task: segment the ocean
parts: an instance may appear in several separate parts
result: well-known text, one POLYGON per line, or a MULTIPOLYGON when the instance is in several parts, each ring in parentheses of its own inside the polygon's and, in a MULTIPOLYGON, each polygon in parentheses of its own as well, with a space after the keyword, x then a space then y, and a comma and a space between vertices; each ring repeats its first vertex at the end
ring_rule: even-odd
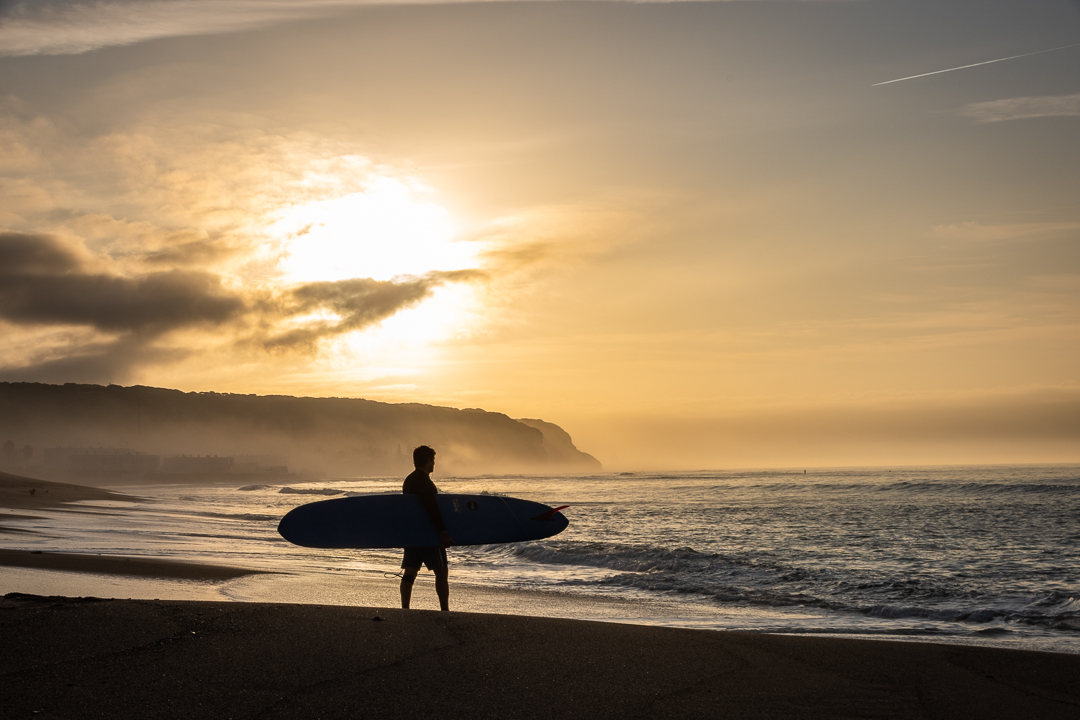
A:
MULTIPOLYGON (((534 543, 450 549, 452 583, 547 593, 556 609, 560 601, 617 600, 633 610, 611 620, 698 628, 970 643, 1080 653, 1080 466, 1029 466, 810 469, 536 476, 434 477, 442 492, 503 494, 568 507, 569 529, 556 537, 534 543)), ((80 513, 35 511, 38 520, 2 520, 6 526, 38 531, 3 536, 5 547, 34 550, 154 556, 272 570, 289 574, 254 576, 224 583, 159 582, 152 591, 159 597, 350 604, 349 588, 361 577, 392 577, 398 570, 400 551, 325 551, 294 547, 276 535, 277 520, 293 506, 336 495, 400 491, 401 477, 294 483, 286 493, 279 486, 127 486, 116 489, 146 498, 131 511, 128 503, 84 503, 80 513)), ((0 568, 0 591, 72 594, 72 574, 0 568)), ((138 597, 137 580, 99 579, 84 594, 138 597)))

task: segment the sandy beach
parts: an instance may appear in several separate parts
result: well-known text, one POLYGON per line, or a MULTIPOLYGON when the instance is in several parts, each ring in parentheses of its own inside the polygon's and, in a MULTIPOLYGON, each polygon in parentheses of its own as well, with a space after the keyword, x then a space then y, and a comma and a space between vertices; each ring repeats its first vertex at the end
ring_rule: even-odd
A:
POLYGON ((228 718, 734 718, 1076 718, 1080 712, 1079 656, 941 645, 726 633, 515 616, 375 608, 239 603, 161 602, 12 595, 0 602, 0 631, 6 651, 0 658, 3 717, 68 718, 111 717, 228 718))
POLYGON ((132 496, 99 488, 82 485, 49 481, 0 472, 0 508, 19 509, 54 508, 81 501, 133 501, 139 499, 132 496))
MULTIPOLYGON (((966 646, 692 630, 550 617, 553 603, 571 617, 620 617, 623 601, 554 598, 550 595, 457 585, 452 594, 454 613, 397 609, 394 581, 368 578, 356 596, 365 607, 300 604, 52 597, 10 592, 0 602, 0 675, 0 716, 6 717, 455 718, 699 718, 1075 718, 1080 716, 1080 655, 966 646)), ((0 566, 79 574, 220 583, 257 572, 250 569, 146 558, 2 549, 0 566)), ((124 499, 106 491, 8 476, 0 479, 0 502, 23 513, 84 499, 124 499)), ((426 581, 417 590, 419 607, 430 607, 426 581)))

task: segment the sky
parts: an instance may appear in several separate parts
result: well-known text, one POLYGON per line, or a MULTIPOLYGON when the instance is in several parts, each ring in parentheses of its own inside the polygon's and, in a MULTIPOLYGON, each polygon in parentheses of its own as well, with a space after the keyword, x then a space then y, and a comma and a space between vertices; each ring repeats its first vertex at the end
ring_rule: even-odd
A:
POLYGON ((1080 462, 1080 46, 1080 3, 1070 0, 721 0, 714 2, 362 2, 354 0, 41 0, 0 5, 0 380, 139 384, 199 391, 351 397, 479 408, 558 423, 611 470, 969 463, 1080 462))

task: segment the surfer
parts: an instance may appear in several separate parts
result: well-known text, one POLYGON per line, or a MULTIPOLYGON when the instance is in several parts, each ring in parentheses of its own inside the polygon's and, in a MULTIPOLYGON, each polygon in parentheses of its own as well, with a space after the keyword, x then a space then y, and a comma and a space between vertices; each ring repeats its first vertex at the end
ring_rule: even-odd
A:
POLYGON ((413 450, 413 457, 415 469, 403 482, 403 493, 419 496, 430 521, 439 533, 440 546, 424 547, 406 547, 401 565, 403 571, 400 589, 402 608, 409 609, 413 585, 422 564, 435 574, 435 587, 442 611, 449 611, 448 599, 449 595, 447 554, 445 549, 454 543, 447 530, 435 498, 438 490, 430 477, 435 465, 435 450, 423 444, 413 450))

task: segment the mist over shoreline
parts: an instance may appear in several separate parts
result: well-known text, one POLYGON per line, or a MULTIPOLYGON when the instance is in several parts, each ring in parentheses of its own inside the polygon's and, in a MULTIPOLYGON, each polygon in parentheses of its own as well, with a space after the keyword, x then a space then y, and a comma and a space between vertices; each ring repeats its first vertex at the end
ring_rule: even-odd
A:
POLYGON ((10 470, 59 477, 94 475, 94 470, 149 475, 163 473, 183 480, 184 475, 244 473, 319 477, 400 474, 411 468, 411 449, 425 443, 438 449, 440 470, 451 475, 496 472, 545 472, 601 470, 600 462, 575 447, 569 435, 555 424, 533 419, 518 421, 502 413, 416 404, 391 404, 356 398, 323 398, 191 392, 139 386, 19 383, 0 383, 0 443, 11 442, 3 461, 10 470))

